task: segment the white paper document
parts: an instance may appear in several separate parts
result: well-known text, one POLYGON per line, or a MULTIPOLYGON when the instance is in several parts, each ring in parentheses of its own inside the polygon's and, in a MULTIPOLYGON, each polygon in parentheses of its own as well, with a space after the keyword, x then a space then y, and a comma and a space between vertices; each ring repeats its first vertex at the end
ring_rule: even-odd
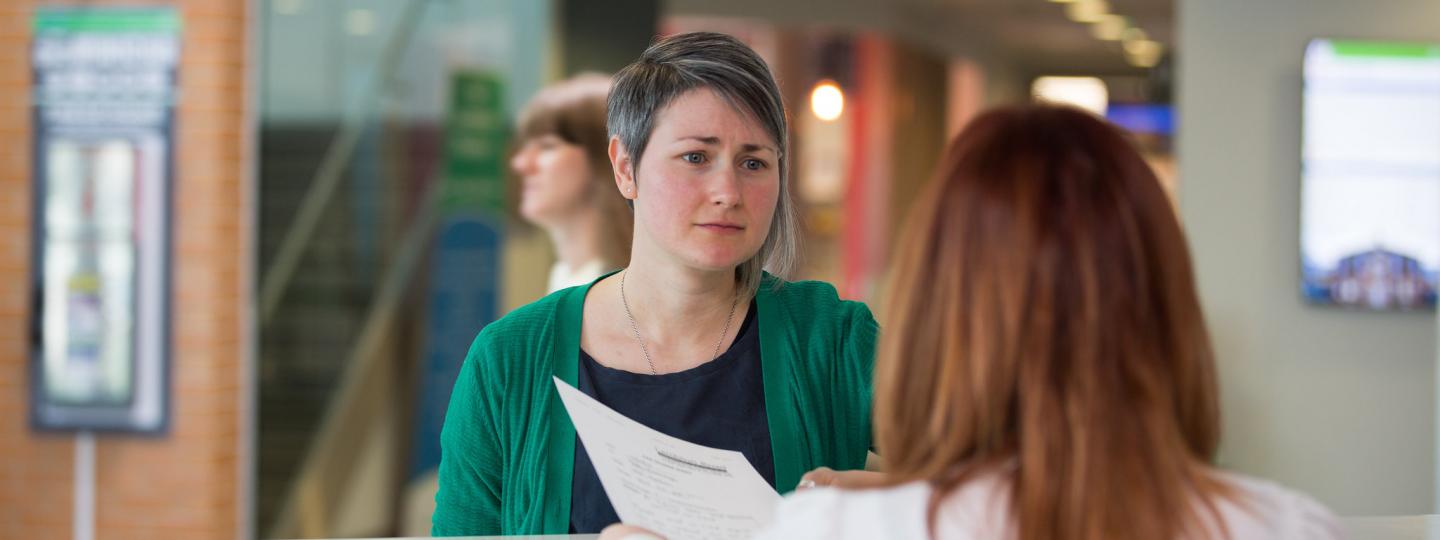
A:
POLYGON ((616 513, 624 523, 650 529, 672 540, 747 539, 769 522, 780 497, 740 452, 706 447, 663 434, 625 417, 557 378, 554 383, 616 513))

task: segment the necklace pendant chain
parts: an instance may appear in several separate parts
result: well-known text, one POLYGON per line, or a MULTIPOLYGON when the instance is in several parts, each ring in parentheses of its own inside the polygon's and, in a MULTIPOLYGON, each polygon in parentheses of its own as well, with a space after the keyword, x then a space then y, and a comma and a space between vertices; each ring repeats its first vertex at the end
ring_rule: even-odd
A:
MULTIPOLYGON (((623 306, 635 337, 649 366, 652 375, 659 375, 656 369, 643 337, 638 329, 638 325, 628 304, 625 289, 626 278, 629 270, 622 272, 621 277, 620 289, 623 306)), ((721 346, 724 342, 724 338, 728 335, 728 330, 733 320, 739 297, 738 292, 732 299, 732 304, 723 329, 716 343, 711 360, 718 358, 721 346)))

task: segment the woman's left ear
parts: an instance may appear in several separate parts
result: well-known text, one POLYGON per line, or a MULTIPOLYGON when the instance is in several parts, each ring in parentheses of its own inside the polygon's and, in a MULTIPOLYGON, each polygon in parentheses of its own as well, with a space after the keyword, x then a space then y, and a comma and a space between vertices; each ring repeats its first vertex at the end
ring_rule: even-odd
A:
POLYGON ((617 136, 612 136, 609 141, 608 152, 617 187, 624 199, 633 200, 637 197, 633 171, 633 163, 628 152, 617 136))

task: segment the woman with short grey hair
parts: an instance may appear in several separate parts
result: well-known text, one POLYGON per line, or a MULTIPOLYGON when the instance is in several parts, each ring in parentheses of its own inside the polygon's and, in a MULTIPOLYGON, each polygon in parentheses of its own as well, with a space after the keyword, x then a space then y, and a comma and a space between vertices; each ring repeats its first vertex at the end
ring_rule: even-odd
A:
POLYGON ((586 285, 562 290, 490 324, 477 336, 455 385, 441 440, 443 453, 433 532, 438 535, 593 533, 618 520, 551 382, 556 377, 630 418, 659 431, 697 444, 742 452, 766 481, 783 493, 793 490, 805 472, 819 468, 862 469, 871 444, 870 397, 876 323, 864 304, 841 300, 828 283, 783 281, 796 257, 797 224, 789 194, 787 123, 781 96, 768 67, 752 50, 730 36, 694 32, 660 40, 615 76, 608 101, 609 154, 618 190, 634 210, 634 232, 629 266, 586 285))

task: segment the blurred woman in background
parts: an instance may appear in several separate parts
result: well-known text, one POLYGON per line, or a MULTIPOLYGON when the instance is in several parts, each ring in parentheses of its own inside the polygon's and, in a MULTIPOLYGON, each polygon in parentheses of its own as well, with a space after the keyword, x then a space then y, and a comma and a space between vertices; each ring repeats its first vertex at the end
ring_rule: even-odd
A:
POLYGON ((628 265, 633 220, 623 198, 616 189, 607 154, 606 101, 611 78, 589 72, 547 87, 535 96, 521 112, 518 124, 519 148, 511 158, 511 167, 521 178, 520 216, 546 231, 555 249, 556 261, 550 273, 548 291, 553 292, 568 287, 587 284, 607 272, 628 265))

